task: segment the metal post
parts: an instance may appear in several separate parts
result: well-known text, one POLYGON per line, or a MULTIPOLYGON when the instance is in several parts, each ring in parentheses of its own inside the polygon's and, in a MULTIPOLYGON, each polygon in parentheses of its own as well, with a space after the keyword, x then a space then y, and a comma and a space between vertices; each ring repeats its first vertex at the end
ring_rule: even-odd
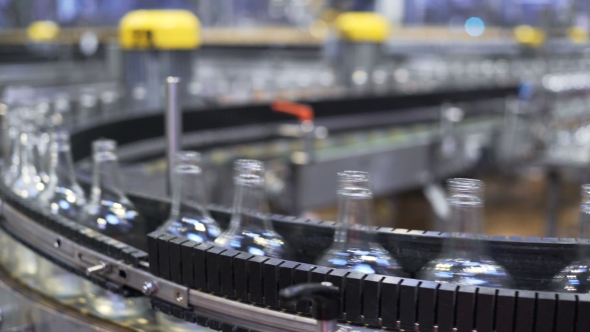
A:
POLYGON ((167 159, 167 171, 168 175, 167 182, 167 186, 168 194, 171 195, 172 191, 172 184, 175 156, 180 149, 181 145, 182 125, 182 115, 180 107, 179 92, 179 85, 180 79, 177 77, 168 77, 166 80, 166 118, 165 131, 167 143, 167 149, 166 153, 167 159))

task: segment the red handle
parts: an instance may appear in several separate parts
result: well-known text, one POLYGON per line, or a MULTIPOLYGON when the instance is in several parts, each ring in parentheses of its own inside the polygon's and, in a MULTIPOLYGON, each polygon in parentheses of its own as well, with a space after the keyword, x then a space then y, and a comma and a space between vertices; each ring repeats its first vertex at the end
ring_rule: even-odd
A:
POLYGON ((300 121, 313 120, 314 118, 314 113, 312 108, 308 105, 281 100, 276 100, 271 104, 271 108, 273 111, 280 112, 293 115, 297 117, 300 121))

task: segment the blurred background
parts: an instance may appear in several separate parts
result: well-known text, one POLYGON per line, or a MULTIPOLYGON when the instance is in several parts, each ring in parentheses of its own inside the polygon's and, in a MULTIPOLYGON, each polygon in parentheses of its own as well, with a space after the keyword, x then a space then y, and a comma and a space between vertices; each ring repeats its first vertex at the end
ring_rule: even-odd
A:
MULTIPOLYGON (((48 104, 65 125, 83 128, 122 117, 161 113, 165 104, 163 81, 168 75, 181 76, 182 106, 188 112, 246 108, 265 109, 246 120, 220 111, 219 117, 234 116, 235 139, 199 147, 213 166, 210 176, 213 203, 231 205, 223 187, 231 184, 231 160, 241 157, 264 159, 270 167, 266 178, 274 212, 325 220, 335 220, 335 182, 322 177, 346 167, 369 169, 380 184, 376 185, 378 225, 426 230, 444 229, 443 180, 451 176, 472 176, 486 181, 486 233, 492 235, 576 237, 580 184, 587 180, 590 157, 590 54, 588 46, 590 0, 419 0, 239 0, 0 0, 0 93, 7 106, 48 104), (311 138, 300 132, 297 118, 274 118, 268 105, 279 98, 313 105, 317 115, 311 138), (156 18, 125 21, 133 11, 181 9, 192 13, 199 21, 156 18), (163 42, 186 35, 189 41, 163 42)), ((161 195, 166 165, 161 153, 147 153, 146 142, 130 145, 123 179, 129 191, 161 195)), ((188 134, 185 125, 185 146, 201 145, 210 126, 188 134)), ((87 158, 76 161, 82 170, 90 168, 87 158)), ((211 137, 219 141, 226 133, 214 132, 211 137)))

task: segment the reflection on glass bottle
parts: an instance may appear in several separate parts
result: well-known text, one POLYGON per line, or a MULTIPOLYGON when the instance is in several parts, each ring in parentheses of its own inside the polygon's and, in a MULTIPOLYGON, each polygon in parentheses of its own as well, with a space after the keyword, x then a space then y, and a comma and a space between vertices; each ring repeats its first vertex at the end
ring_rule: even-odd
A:
POLYGON ((51 115, 51 108, 49 102, 41 101, 35 105, 33 113, 36 129, 37 130, 36 137, 37 137, 35 150, 35 163, 38 173, 43 183, 47 183, 49 180, 49 169, 50 163, 49 158, 51 142, 51 134, 54 129, 53 117, 51 115))
POLYGON ((93 183, 88 204, 84 207, 79 219, 81 223, 119 241, 126 243, 139 249, 146 250, 146 224, 121 188, 119 164, 116 152, 116 142, 108 139, 100 139, 93 142, 93 183))
POLYGON ((553 279, 552 288, 554 291, 575 293, 590 293, 590 184, 584 184, 581 189, 582 199, 580 207, 579 233, 578 236, 579 247, 576 260, 561 270, 553 279))
POLYGON ((35 126, 27 122, 21 125, 21 129, 18 138, 19 143, 18 148, 18 173, 11 183, 12 190, 19 196, 28 199, 36 198, 40 192, 44 190, 45 186, 38 174, 35 164, 35 152, 36 147, 35 126))
POLYGON ((339 185, 338 194, 339 201, 338 222, 332 246, 318 259, 317 264, 333 268, 347 269, 365 273, 375 273, 385 275, 400 276, 404 274, 399 264, 376 240, 373 233, 368 226, 373 222, 374 214, 373 197, 370 185, 370 174, 366 172, 352 171, 345 171, 338 174, 339 185))
POLYGON ((220 235, 221 231, 219 226, 215 220, 211 217, 206 207, 207 203, 206 194, 206 190, 201 167, 200 166, 201 158, 199 153, 191 151, 182 151, 176 154, 176 163, 174 171, 172 204, 170 216, 166 222, 161 228, 171 234, 178 236, 183 236, 195 242, 212 242, 220 235))
POLYGON ((85 292, 90 312, 96 316, 122 322, 130 322, 136 319, 149 319, 151 312, 149 305, 149 301, 147 297, 139 297, 127 298, 104 289, 86 281, 85 286, 85 292))
POLYGON ((3 267, 15 278, 21 282, 32 287, 36 287, 37 283, 38 263, 38 255, 9 236, 6 236, 4 240, 5 248, 12 248, 6 255, 4 265, 3 267))
POLYGON ((229 228, 214 241, 217 245, 247 252, 252 254, 278 258, 288 258, 291 253, 282 237, 274 231, 269 218, 269 210, 265 192, 264 169, 263 163, 259 161, 242 159, 235 162, 235 174, 234 178, 235 188, 233 210, 229 228))
POLYGON ((10 112, 5 115, 2 127, 3 161, 3 181, 7 186, 11 185, 18 175, 20 160, 19 161, 20 156, 19 152, 20 142, 19 136, 20 130, 20 120, 16 114, 16 110, 10 112))
POLYGON ((447 200, 451 209, 451 214, 449 228, 450 235, 444 245, 442 254, 436 259, 427 263, 420 273, 420 279, 430 280, 442 283, 454 283, 463 285, 497 287, 511 287, 511 280, 505 269, 484 253, 484 241, 480 238, 482 223, 482 216, 484 201, 482 195, 485 187, 483 182, 478 180, 457 178, 448 180, 449 196, 447 200))
POLYGON ((200 326, 195 323, 191 323, 183 319, 177 318, 173 316, 169 315, 163 313, 158 311, 155 315, 156 321, 158 324, 160 331, 173 332, 192 332, 211 331, 215 331, 206 327, 200 326))
POLYGON ((73 220, 76 220, 81 210, 86 203, 83 190, 77 182, 75 177, 75 173, 70 150, 70 145, 69 134, 63 131, 59 131, 51 134, 52 138, 52 143, 49 150, 50 160, 48 179, 45 190, 39 195, 38 199, 41 206, 48 209, 54 214, 58 214, 73 220))
POLYGON ((65 270, 53 263, 43 258, 38 257, 38 263, 37 282, 39 286, 39 290, 43 293, 57 299, 64 300, 81 297, 85 294, 84 287, 85 280, 78 276, 65 270))

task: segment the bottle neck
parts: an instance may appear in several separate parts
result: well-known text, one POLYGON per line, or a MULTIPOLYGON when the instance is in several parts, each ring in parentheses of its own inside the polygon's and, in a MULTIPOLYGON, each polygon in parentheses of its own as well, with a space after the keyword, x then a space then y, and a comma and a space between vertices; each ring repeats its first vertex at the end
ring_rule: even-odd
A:
POLYGON ((579 247, 579 254, 580 258, 590 259, 590 195, 583 195, 582 202, 580 208, 580 215, 578 233, 578 240, 581 244, 579 247))
POLYGON ((32 131, 21 131, 18 138, 19 139, 18 154, 19 176, 32 179, 37 177, 37 170, 34 163, 34 159, 35 137, 32 131))
POLYGON ((236 180, 235 195, 234 193, 233 212, 230 227, 233 230, 241 229, 254 231, 261 230, 272 231, 272 225, 268 217, 269 209, 263 184, 242 183, 236 180))
POLYGON ((448 199, 451 212, 450 217, 450 221, 448 230, 450 237, 448 241, 447 250, 451 254, 458 254, 479 255, 483 254, 481 244, 483 221, 483 200, 476 195, 464 194, 459 194, 451 195, 448 199))
POLYGON ((373 221, 373 203, 371 194, 365 197, 352 197, 345 195, 339 194, 338 223, 334 238, 334 242, 338 244, 354 245, 359 246, 373 242, 373 233, 369 231, 368 227, 373 221))
POLYGON ((168 221, 179 221, 184 218, 197 219, 212 219, 206 207, 208 203, 206 199, 206 189, 199 170, 195 170, 185 171, 178 169, 175 174, 173 186, 174 190, 170 216, 168 221))
POLYGON ((7 136, 8 141, 5 144, 5 168, 4 166, 6 184, 9 185, 10 179, 14 177, 18 172, 20 165, 20 147, 21 147, 19 135, 19 129, 16 127, 10 127, 7 136))
POLYGON ((59 144, 54 142, 50 152, 50 175, 49 177, 50 183, 54 183, 58 186, 68 188, 77 187, 78 185, 75 176, 75 170, 73 163, 69 144, 59 144))
POLYGON ((91 204, 97 204, 102 200, 109 201, 113 201, 121 203, 127 203, 128 200, 121 187, 119 164, 116 155, 112 152, 98 152, 94 154, 93 185, 91 195, 91 204))

